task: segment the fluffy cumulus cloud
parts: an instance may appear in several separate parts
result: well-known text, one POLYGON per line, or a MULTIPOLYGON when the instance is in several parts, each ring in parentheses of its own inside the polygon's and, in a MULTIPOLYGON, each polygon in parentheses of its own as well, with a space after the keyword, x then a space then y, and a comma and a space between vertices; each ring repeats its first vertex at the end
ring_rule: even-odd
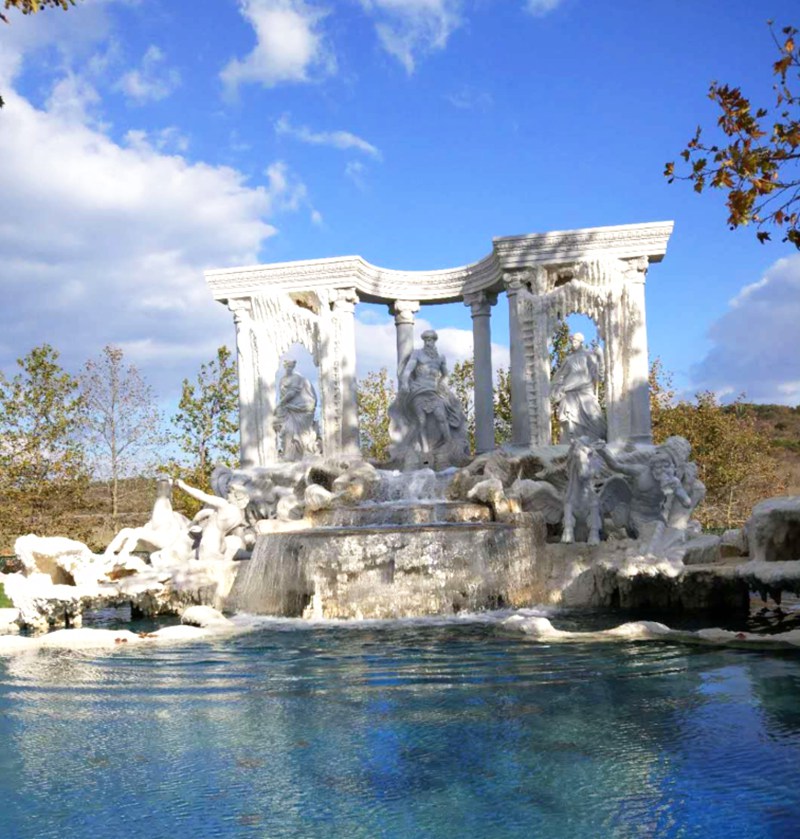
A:
MULTIPOLYGON (((396 368, 396 329, 393 319, 375 317, 374 312, 368 310, 362 315, 357 307, 356 331, 357 361, 357 374, 360 379, 371 371, 376 371, 384 367, 393 373, 396 368)), ((420 335, 425 330, 435 328, 438 335, 437 349, 445 356, 450 370, 456 362, 472 359, 473 354, 473 339, 471 330, 452 328, 438 328, 430 323, 427 319, 417 316, 415 323, 415 346, 422 346, 420 335)), ((508 369, 510 360, 508 347, 492 344, 492 363, 495 371, 501 367, 508 369)))
POLYGON ((118 80, 117 87, 132 104, 140 105, 164 99, 174 91, 180 83, 180 74, 176 69, 168 66, 163 51, 154 45, 150 45, 145 53, 139 66, 128 71, 118 80))
POLYGON ((287 82, 307 82, 335 71, 335 59, 326 42, 321 29, 322 22, 326 15, 325 11, 302 0, 240 0, 241 13, 254 29, 257 41, 253 50, 243 59, 233 58, 221 72, 221 78, 228 89, 234 91, 243 83, 259 83, 268 87, 287 82))
POLYGON ((408 73, 413 73, 420 57, 435 50, 444 48, 452 32, 461 25, 463 0, 361 0, 362 7, 376 19, 376 30, 383 47, 403 65, 408 73))
POLYGON ((212 301, 201 276, 204 268, 256 262, 262 244, 275 230, 264 217, 302 201, 302 189, 281 164, 270 171, 266 186, 250 186, 236 169, 188 162, 180 156, 163 154, 140 133, 123 146, 79 118, 77 109, 35 108, 5 85, 4 129, 0 134, 0 189, 6 210, 0 224, 0 278, 6 303, 0 316, 0 365, 8 370, 16 356, 46 340, 61 350, 66 364, 74 369, 108 342, 120 344, 163 392, 212 355, 217 344, 232 338, 229 314, 212 301))
POLYGON ((722 396, 735 396, 743 392, 752 401, 800 404, 800 294, 800 254, 776 261, 759 281, 747 286, 731 301, 728 311, 712 324, 709 333, 712 346, 705 358, 692 369, 692 379, 696 387, 715 391, 722 396))
POLYGON ((326 131, 314 131, 305 126, 296 126, 292 124, 288 115, 284 114, 275 123, 276 134, 293 138, 305 144, 326 146, 341 150, 352 150, 360 152, 376 159, 381 159, 382 155, 379 149, 364 139, 350 132, 344 130, 326 131))

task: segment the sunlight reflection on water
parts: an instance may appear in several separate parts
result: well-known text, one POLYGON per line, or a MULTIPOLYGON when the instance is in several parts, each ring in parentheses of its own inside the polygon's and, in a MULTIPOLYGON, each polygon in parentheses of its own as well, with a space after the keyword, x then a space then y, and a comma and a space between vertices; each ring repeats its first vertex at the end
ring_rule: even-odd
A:
POLYGON ((38 652, 0 661, 3 750, 0 765, 5 804, 0 810, 2 839, 143 836, 153 839, 230 836, 284 837, 615 836, 787 837, 800 834, 800 659, 794 654, 766 654, 660 644, 543 645, 508 636, 491 623, 406 623, 354 627, 272 625, 232 639, 171 648, 116 650, 108 654, 38 652))

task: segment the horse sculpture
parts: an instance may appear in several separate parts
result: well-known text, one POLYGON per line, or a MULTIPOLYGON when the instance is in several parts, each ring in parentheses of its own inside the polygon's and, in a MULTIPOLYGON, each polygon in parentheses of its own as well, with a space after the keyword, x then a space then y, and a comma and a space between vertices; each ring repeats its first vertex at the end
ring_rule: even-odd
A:
POLYGON ((599 544, 602 521, 600 497, 595 487, 595 481, 603 466, 603 462, 588 439, 584 437, 572 439, 567 456, 567 470, 568 480, 564 496, 563 509, 563 531, 561 541, 565 543, 573 543, 576 539, 575 531, 577 526, 579 541, 584 535, 583 530, 588 530, 587 544, 599 544))

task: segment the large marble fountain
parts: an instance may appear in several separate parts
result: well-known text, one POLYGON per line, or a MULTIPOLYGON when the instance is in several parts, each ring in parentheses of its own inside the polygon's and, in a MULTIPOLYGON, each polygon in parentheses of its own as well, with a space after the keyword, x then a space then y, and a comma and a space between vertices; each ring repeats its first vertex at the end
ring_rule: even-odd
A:
POLYGON ((496 239, 489 257, 460 269, 426 272, 388 271, 352 257, 208 272, 212 294, 232 310, 236 327, 240 400, 241 464, 214 469, 211 492, 162 478, 149 522, 120 532, 101 555, 74 541, 30 535, 17 540, 17 569, 0 577, 13 608, 4 611, 7 630, 79 626, 86 611, 129 604, 134 615, 178 614, 203 623, 235 612, 298 618, 390 618, 523 608, 537 604, 667 611, 747 611, 751 588, 774 596, 800 588, 800 498, 773 499, 758 506, 745 529, 706 535, 691 515, 706 493, 686 440, 675 436, 656 446, 651 443, 644 288, 648 267, 664 256, 671 222, 562 232, 496 239), (368 463, 360 454, 355 388, 354 307, 359 300, 386 303, 396 318, 398 395, 389 409, 391 445, 387 463, 368 463), (414 346, 414 316, 423 304, 462 301, 470 308, 474 327, 475 393, 474 455, 462 406, 448 385, 448 367, 431 329, 414 346), (510 316, 512 433, 510 445, 495 449, 492 407, 491 309, 505 292, 510 316), (577 333, 562 365, 551 378, 547 342, 559 318, 583 312, 597 324, 598 341, 591 346, 577 333), (287 354, 298 343, 309 351, 319 372, 317 388, 287 354), (187 493, 204 505, 192 521, 173 510, 172 491, 187 493), (552 439, 551 416, 559 425, 558 443, 552 439), (195 606, 213 607, 198 619, 195 606))

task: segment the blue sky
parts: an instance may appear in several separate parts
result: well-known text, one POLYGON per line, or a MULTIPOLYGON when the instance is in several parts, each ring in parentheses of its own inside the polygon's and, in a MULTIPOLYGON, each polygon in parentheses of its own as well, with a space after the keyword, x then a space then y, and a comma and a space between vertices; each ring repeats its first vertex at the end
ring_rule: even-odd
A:
MULTIPOLYGON (((698 123, 712 126, 716 115, 706 95, 711 79, 739 84, 760 103, 770 104, 774 49, 765 20, 798 24, 797 3, 743 0, 649 2, 630 0, 355 0, 85 0, 66 13, 53 10, 0 27, 0 88, 7 105, 0 113, 0 282, 5 296, 0 321, 0 367, 10 373, 15 359, 43 340, 53 343, 73 371, 108 343, 120 344, 168 403, 221 342, 233 342, 232 319, 206 292, 202 269, 350 254, 390 268, 431 269, 467 264, 489 253, 493 236, 673 219, 676 227, 664 262, 650 268, 647 291, 649 346, 686 393, 706 387, 728 396, 744 391, 752 400, 800 403, 800 257, 791 245, 758 245, 751 230, 728 232, 721 197, 694 194, 687 184, 668 185, 662 175, 665 161, 676 158, 698 123)), ((360 372, 391 362, 394 342, 388 311, 359 306, 360 372)), ((470 321, 465 307, 425 308, 420 317, 442 331, 441 344, 453 361, 471 353, 470 321)), ((493 323, 497 362, 507 360, 505 301, 500 300, 493 323)))

